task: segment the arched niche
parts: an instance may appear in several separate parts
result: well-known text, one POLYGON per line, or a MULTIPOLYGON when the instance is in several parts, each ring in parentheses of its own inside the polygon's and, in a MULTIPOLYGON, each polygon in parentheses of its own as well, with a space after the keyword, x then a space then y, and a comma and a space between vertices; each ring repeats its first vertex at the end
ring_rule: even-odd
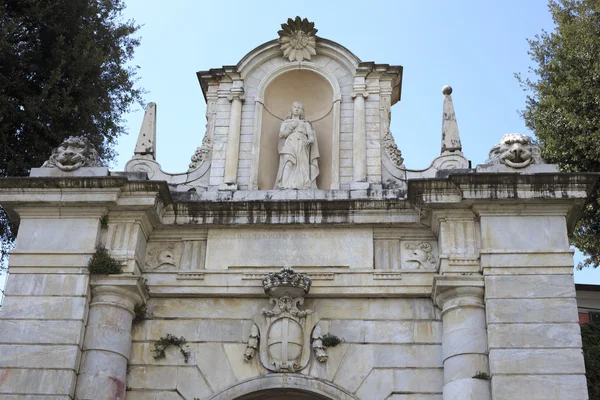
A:
POLYGON ((319 163, 320 173, 316 183, 319 190, 339 189, 339 125, 341 96, 338 81, 316 65, 308 64, 289 64, 277 69, 264 79, 258 87, 255 112, 255 134, 253 146, 253 164, 251 170, 252 189, 273 190, 279 164, 279 132, 282 121, 286 118, 294 101, 301 101, 304 105, 306 119, 312 123, 316 132, 320 155, 319 163))

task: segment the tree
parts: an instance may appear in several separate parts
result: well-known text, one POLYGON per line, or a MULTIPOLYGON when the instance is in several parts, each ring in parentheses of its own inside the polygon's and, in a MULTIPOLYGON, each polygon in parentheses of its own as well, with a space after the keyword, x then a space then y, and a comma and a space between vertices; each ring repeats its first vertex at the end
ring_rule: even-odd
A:
MULTIPOLYGON (((529 55, 538 66, 529 70, 536 78, 528 79, 516 76, 529 92, 525 109, 522 114, 527 126, 536 133, 545 161, 558 164, 563 172, 585 172, 600 171, 600 0, 550 0, 549 9, 556 26, 553 32, 543 32, 528 41, 530 46, 529 55)), ((578 266, 600 266, 600 185, 596 185, 576 227, 571 242, 585 254, 586 260, 578 266)))
MULTIPOLYGON (((136 68, 127 65, 140 41, 132 36, 140 27, 133 21, 123 21, 121 14, 125 6, 124 0, 0 0, 0 176, 26 176, 31 168, 40 166, 65 137, 85 135, 95 146, 104 162, 108 162, 115 156, 112 147, 119 136, 126 132, 122 117, 136 101, 141 103, 141 89, 135 87, 136 68)), ((1 262, 14 235, 5 212, 0 208, 1 262)))

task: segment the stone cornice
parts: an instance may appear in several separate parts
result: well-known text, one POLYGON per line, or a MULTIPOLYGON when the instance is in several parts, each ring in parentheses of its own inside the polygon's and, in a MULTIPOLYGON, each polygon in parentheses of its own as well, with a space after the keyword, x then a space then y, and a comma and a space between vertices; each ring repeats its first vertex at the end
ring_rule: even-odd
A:
POLYGON ((92 303, 94 303, 97 297, 105 295, 122 297, 130 301, 135 305, 144 304, 149 298, 149 294, 144 285, 140 276, 122 274, 120 275, 96 275, 90 277, 90 284, 93 296, 92 303))

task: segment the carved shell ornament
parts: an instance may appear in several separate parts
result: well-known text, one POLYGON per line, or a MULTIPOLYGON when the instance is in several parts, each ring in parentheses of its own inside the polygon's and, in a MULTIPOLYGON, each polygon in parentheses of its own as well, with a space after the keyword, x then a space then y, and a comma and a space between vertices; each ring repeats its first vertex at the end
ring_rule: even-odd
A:
POLYGON ((318 30, 314 28, 314 22, 310 22, 307 18, 302 19, 298 16, 294 19, 288 18, 287 23, 281 24, 282 30, 278 31, 280 37, 279 41, 283 52, 283 56, 289 59, 289 61, 297 61, 310 60, 312 55, 316 55, 316 39, 315 35, 318 30))

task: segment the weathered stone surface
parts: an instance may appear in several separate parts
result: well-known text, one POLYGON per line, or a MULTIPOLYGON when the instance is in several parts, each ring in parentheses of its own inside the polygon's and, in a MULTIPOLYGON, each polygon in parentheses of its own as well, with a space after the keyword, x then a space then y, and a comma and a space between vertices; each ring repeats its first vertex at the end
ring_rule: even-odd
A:
POLYGON ((82 321, 49 321, 27 320, 0 320, 0 336, 5 343, 34 344, 73 344, 77 345, 82 341, 85 327, 82 321))
POLYGON ((25 393, 35 395, 58 395, 73 396, 76 379, 76 375, 74 371, 64 370, 38 369, 4 369, 0 371, 0 382, 11 382, 7 384, 0 385, 0 394, 20 394, 25 393))
POLYGON ((88 276, 84 275, 29 274, 10 274, 8 279, 6 295, 25 296, 31 295, 40 296, 86 296, 88 291, 88 276))
POLYGON ((208 385, 205 378, 197 367, 191 366, 178 368, 177 373, 177 392, 182 395, 184 399, 189 399, 198 398, 203 399, 208 398, 214 393, 208 385))
POLYGON ((78 346, 52 345, 13 345, 0 345, 0 368, 33 368, 42 366, 49 369, 64 369, 77 371, 79 364, 80 350, 78 346))
POLYGON ((485 279, 486 289, 485 294, 487 299, 502 298, 540 298, 549 297, 558 298, 563 297, 570 298, 575 297, 575 288, 572 275, 547 275, 545 276, 490 276, 485 279))
POLYGON ((569 374, 584 374, 585 370, 584 366, 583 355, 581 351, 572 349, 491 349, 489 355, 490 369, 492 374, 569 374))
POLYGON ((87 309, 86 298, 82 297, 31 297, 5 296, 3 303, 2 312, 0 315, 0 319, 35 319, 58 320, 84 320, 87 313, 87 309))
MULTIPOLYGON (((213 390, 218 391, 222 390, 234 383, 236 380, 233 372, 228 361, 228 358, 223 347, 220 343, 203 343, 199 345, 198 352, 198 356, 196 362, 199 370, 201 371, 207 382, 213 390)), ((242 358, 242 354, 240 354, 240 359, 242 358)))
POLYGON ((580 326, 576 323, 565 323, 563 324, 492 324, 488 325, 488 332, 489 348, 531 348, 560 347, 581 348, 581 335, 580 326))
POLYGON ((208 233, 206 264, 206 269, 226 269, 230 267, 258 267, 262 266, 281 267, 285 265, 296 266, 335 266, 355 268, 373 268, 373 242, 372 229, 347 229, 343 231, 330 229, 298 229, 247 229, 243 232, 229 229, 210 229, 208 233), (332 251, 331 249, 346 249, 342 252, 332 251))
POLYGON ((497 376, 492 378, 491 385, 495 398, 510 399, 547 400, 551 399, 560 400, 581 400, 588 399, 585 375, 515 375, 511 376, 497 376))
POLYGON ((173 366, 131 366, 127 375, 127 387, 134 389, 159 390, 175 390, 177 385, 176 386, 177 372, 178 368, 173 366))
POLYGON ((487 305, 486 314, 488 323, 510 322, 513 323, 525 322, 536 323, 543 323, 547 322, 560 323, 577 322, 577 306, 574 298, 556 299, 547 298, 545 299, 501 299, 491 299, 487 301, 487 305))

